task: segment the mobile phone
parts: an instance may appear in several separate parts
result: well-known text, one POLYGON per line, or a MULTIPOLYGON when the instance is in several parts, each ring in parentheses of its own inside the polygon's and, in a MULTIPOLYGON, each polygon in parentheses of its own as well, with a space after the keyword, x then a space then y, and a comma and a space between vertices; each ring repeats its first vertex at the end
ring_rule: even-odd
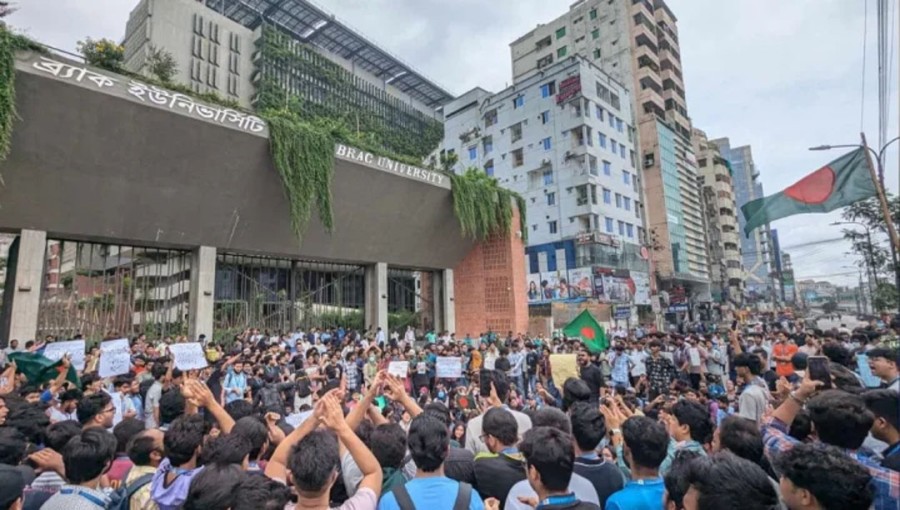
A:
POLYGON ((733 320, 731 326, 731 330, 733 331, 737 330, 738 322, 737 320, 733 320))
POLYGON ((495 370, 487 369, 480 369, 479 385, 480 395, 487 397, 491 392, 491 384, 495 378, 495 370))
POLYGON ((822 387, 824 389, 828 389, 832 388, 832 384, 828 358, 824 356, 810 356, 807 360, 807 368, 809 376, 812 380, 820 381, 824 383, 822 387))

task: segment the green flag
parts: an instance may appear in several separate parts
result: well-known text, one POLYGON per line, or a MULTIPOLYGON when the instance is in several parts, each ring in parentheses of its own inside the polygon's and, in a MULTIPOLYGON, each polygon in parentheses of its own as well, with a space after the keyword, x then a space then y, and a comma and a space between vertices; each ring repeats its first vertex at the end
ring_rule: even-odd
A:
MULTIPOLYGON (((15 361, 17 368, 17 372, 25 375, 29 385, 38 385, 56 379, 59 374, 59 369, 62 365, 62 360, 52 361, 39 353, 23 352, 13 352, 7 355, 10 361, 15 361)), ((81 389, 81 384, 74 367, 70 366, 67 374, 66 379, 81 389)))
POLYGON ((607 350, 609 346, 604 330, 600 325, 587 310, 583 310, 580 314, 563 329, 564 335, 570 338, 580 338, 584 343, 590 352, 601 352, 607 350))
POLYGON ((775 220, 789 216, 806 213, 824 213, 871 197, 876 194, 876 189, 868 168, 864 148, 860 148, 837 159, 806 176, 781 192, 746 203, 741 209, 745 220, 744 232, 747 237, 753 229, 775 220))

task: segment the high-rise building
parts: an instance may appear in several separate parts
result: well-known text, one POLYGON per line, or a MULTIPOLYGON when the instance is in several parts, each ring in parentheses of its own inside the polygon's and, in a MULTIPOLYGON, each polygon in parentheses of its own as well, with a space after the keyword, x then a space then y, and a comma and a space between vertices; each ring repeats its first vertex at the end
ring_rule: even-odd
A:
POLYGON ((693 128, 693 147, 697 156, 702 199, 704 207, 705 230, 709 252, 709 268, 711 284, 711 293, 714 301, 736 305, 742 303, 742 289, 744 279, 738 228, 738 221, 730 163, 722 157, 716 145, 709 143, 706 134, 701 130, 693 128))
POLYGON ((671 319, 681 319, 694 302, 709 301, 709 275, 696 161, 691 142, 691 123, 687 112, 675 15, 663 0, 580 0, 571 5, 567 13, 548 23, 540 25, 511 44, 512 71, 516 81, 540 72, 560 58, 576 53, 592 60, 615 79, 630 86, 637 124, 639 145, 639 166, 644 184, 648 241, 656 276, 669 297, 671 319))
POLYGON ((129 15, 124 42, 126 70, 148 74, 147 61, 153 49, 170 52, 177 63, 174 81, 188 86, 198 93, 214 93, 248 108, 253 106, 262 108, 294 99, 307 114, 348 119, 359 130, 377 133, 382 144, 396 152, 424 158, 442 139, 440 107, 454 97, 414 69, 306 0, 141 0, 129 15))
POLYGON ((644 245, 644 207, 636 156, 632 103, 628 88, 617 82, 588 59, 578 56, 563 58, 494 95, 478 87, 444 106, 445 124, 444 150, 458 153, 457 173, 473 166, 496 178, 499 184, 524 196, 527 205, 528 269, 531 301, 584 297, 640 305, 650 305, 648 255, 644 245), (629 291, 628 277, 632 280, 634 292, 629 291))
MULTIPOLYGON (((745 224, 743 214, 738 214, 741 251, 745 273, 745 296, 753 301, 772 300, 773 294, 771 272, 770 229, 768 225, 755 229, 747 236, 743 231, 745 224)), ((754 163, 750 145, 732 147, 729 138, 719 138, 709 142, 717 147, 721 155, 730 162, 732 170, 732 180, 736 203, 736 210, 740 210, 744 205, 753 200, 764 196, 760 175, 754 163)))

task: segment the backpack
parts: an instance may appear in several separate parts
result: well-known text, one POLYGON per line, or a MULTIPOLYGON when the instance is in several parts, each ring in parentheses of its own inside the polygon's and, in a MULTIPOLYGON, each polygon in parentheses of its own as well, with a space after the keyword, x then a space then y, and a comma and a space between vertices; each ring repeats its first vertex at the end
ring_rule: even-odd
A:
MULTIPOLYGON (((124 485, 110 494, 110 501, 106 508, 109 510, 129 510, 130 506, 130 501, 132 497, 137 491, 151 482, 155 473, 148 473, 136 479, 126 486, 124 485)), ((128 478, 126 474, 123 480, 128 478)))
MULTIPOLYGON (((470 503, 472 491, 472 486, 464 482, 459 482, 458 490, 453 510, 468 510, 470 503)), ((394 494, 396 501, 400 510, 416 510, 415 504, 413 503, 409 494, 404 485, 400 484, 393 487, 390 493, 394 494)))

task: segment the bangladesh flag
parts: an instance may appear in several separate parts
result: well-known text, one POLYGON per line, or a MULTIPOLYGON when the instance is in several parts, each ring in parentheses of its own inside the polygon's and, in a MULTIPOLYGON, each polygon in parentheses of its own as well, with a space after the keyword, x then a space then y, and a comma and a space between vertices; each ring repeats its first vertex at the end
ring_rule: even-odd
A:
POLYGON ((580 314, 563 329, 564 336, 571 338, 580 338, 584 343, 590 352, 598 353, 607 350, 609 346, 604 330, 587 310, 583 310, 580 314))
POLYGON ((747 237, 753 229, 778 219, 798 214, 811 213, 825 213, 871 197, 876 195, 876 189, 868 168, 864 148, 860 148, 841 157, 813 172, 779 193, 749 202, 740 208, 745 219, 744 233, 747 237))
MULTIPOLYGON (((8 355, 8 360, 16 362, 17 372, 25 375, 29 385, 39 385, 57 378, 62 368, 62 360, 53 361, 45 357, 40 353, 24 352, 13 352, 8 355)), ((74 367, 70 366, 66 375, 66 379, 81 390, 81 384, 74 367)))

